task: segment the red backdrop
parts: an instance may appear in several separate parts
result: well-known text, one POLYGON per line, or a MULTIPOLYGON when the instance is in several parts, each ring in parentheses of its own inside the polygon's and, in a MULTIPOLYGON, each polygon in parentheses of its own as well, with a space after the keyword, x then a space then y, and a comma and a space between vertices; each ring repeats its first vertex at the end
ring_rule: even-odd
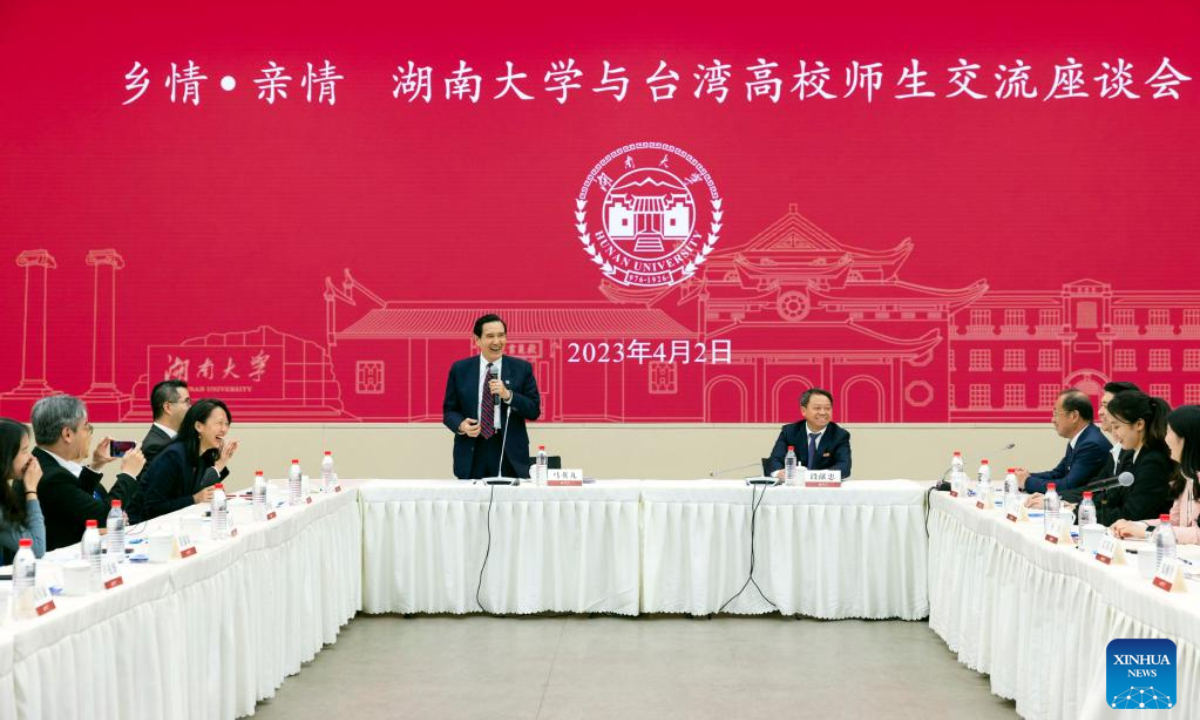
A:
MULTIPOLYGON (((0 8, 0 57, 5 68, 0 284, 6 345, 0 364, 0 412, 20 417, 46 388, 89 396, 93 419, 145 418, 147 388, 175 368, 201 392, 233 400, 239 419, 436 419, 448 362, 469 352, 469 320, 496 308, 510 316, 513 351, 537 361, 548 420, 776 421, 792 417, 797 391, 811 382, 834 390, 842 418, 852 421, 1036 420, 1048 416, 1048 399, 1067 382, 1092 389, 1110 378, 1134 379, 1176 403, 1200 401, 1200 294, 1195 292, 1200 77, 1163 99, 1146 82, 1164 61, 1189 78, 1200 74, 1200 6, 1188 1, 1144 7, 1017 2, 967 8, 822 4, 778 7, 623 3, 514 10, 439 4, 428 10, 331 4, 214 2, 188 9, 5 2, 0 8), (608 283, 579 240, 575 201, 590 171, 615 150, 644 140, 676 147, 704 165, 721 197, 718 239, 704 264, 676 285, 642 293, 608 283), (397 65, 432 68, 431 101, 393 97, 397 65), (300 77, 327 60, 337 68, 336 104, 308 100, 300 77), (790 92, 801 61, 828 66, 831 101, 790 92), (997 98, 997 75, 1019 59, 1029 65, 1034 99, 997 98), (444 82, 462 60, 483 77, 479 102, 446 99, 444 82), (747 99, 746 84, 760 58, 778 64, 781 97, 747 99), (166 79, 193 60, 200 69, 199 104, 171 101, 166 79), (697 65, 729 64, 728 99, 695 95, 697 65), (1100 76, 1120 59, 1131 64, 1133 98, 1102 99, 1100 76), (255 84, 271 60, 292 76, 287 98, 267 105, 255 84), (1068 57, 1082 65, 1084 98, 1046 99, 1068 57), (556 102, 543 75, 569 57, 582 73, 565 103, 556 102), (881 86, 869 103, 862 89, 847 95, 846 68, 880 62, 881 86), (901 72, 917 59, 936 98, 899 99, 901 72), (674 99, 655 103, 646 82, 662 61, 681 76, 674 99), (948 97, 959 58, 980 66, 971 88, 986 98, 948 97), (627 97, 596 92, 605 61, 626 69, 627 97), (532 99, 494 98, 509 60, 532 99), (125 75, 140 65, 150 83, 137 101, 125 75), (622 356, 643 341, 650 350, 643 360, 622 356)), ((696 194, 705 229, 713 219, 707 191, 696 194)), ((598 202, 588 204, 588 233, 600 230, 598 202)))

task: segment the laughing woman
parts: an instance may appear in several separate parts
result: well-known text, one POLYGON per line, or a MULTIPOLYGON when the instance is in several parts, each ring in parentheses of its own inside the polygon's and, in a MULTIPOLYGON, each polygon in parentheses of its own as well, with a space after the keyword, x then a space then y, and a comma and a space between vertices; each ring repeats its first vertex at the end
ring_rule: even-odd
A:
MULTIPOLYGON (((1200 474, 1200 405, 1184 405, 1173 411, 1167 418, 1168 429, 1166 439, 1172 458, 1179 465, 1170 485, 1170 496, 1175 499, 1169 514, 1178 542, 1182 544, 1200 544, 1200 474)), ((1157 518, 1145 522, 1121 520, 1112 525, 1112 534, 1122 538, 1144 538, 1158 523, 1157 518)))
POLYGON ((154 460, 147 468, 142 483, 142 519, 151 519, 196 504, 208 503, 212 496, 212 486, 229 475, 228 463, 237 451, 237 441, 224 439, 231 424, 231 415, 226 405, 220 400, 204 399, 195 403, 188 411, 183 421, 178 435, 154 460))

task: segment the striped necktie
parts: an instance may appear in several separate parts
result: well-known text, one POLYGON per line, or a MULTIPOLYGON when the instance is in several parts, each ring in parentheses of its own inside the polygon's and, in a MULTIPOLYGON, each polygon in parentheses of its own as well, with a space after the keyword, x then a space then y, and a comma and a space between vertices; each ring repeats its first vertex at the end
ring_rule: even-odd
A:
POLYGON ((482 381, 481 418, 480 416, 481 430, 481 434, 484 439, 489 439, 495 434, 494 421, 494 398, 487 384, 493 372, 493 364, 488 362, 482 381))

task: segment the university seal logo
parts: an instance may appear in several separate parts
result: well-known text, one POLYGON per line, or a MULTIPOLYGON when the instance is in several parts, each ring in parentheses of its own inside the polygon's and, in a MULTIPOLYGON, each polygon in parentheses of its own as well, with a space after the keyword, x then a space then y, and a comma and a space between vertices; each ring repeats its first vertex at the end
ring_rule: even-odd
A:
POLYGON ((712 251, 718 241, 723 215, 722 201, 712 177, 696 158, 675 146, 658 142, 637 142, 612 151, 589 172, 575 202, 576 231, 586 253, 608 279, 625 286, 646 288, 672 286, 692 276, 712 251))

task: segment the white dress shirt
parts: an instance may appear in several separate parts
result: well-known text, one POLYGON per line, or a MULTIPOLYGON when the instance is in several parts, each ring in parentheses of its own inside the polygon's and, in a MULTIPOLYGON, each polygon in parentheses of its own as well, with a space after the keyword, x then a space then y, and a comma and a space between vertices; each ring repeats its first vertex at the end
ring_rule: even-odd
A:
POLYGON ((173 430, 166 426, 154 421, 153 426, 159 428, 163 432, 171 439, 175 439, 177 435, 177 431, 173 430))
POLYGON ((80 477, 83 467, 81 464, 73 461, 67 460, 44 448, 40 448, 49 455, 62 467, 68 470, 72 475, 78 479, 80 477))

